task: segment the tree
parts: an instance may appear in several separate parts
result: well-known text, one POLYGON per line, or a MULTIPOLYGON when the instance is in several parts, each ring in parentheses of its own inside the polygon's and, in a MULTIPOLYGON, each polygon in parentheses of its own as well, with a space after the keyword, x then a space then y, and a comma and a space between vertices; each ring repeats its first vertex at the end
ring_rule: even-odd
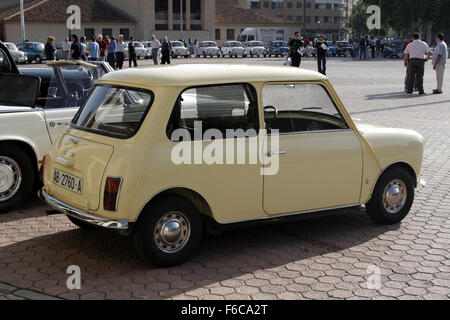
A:
POLYGON ((350 28, 352 29, 354 34, 356 38, 360 38, 362 35, 366 35, 368 33, 367 22, 367 6, 363 1, 359 1, 352 9, 352 13, 349 19, 350 24, 350 28))

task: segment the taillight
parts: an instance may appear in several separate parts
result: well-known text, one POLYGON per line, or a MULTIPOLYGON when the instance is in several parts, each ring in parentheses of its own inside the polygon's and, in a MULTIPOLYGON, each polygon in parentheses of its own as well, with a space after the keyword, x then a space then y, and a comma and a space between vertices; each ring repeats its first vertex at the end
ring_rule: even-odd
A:
POLYGON ((44 156, 41 163, 41 167, 39 173, 40 179, 43 184, 44 182, 44 176, 45 164, 46 156, 44 156))
POLYGON ((117 211, 117 208, 120 190, 122 183, 123 178, 113 177, 108 177, 106 181, 105 187, 104 198, 104 210, 109 211, 117 211))

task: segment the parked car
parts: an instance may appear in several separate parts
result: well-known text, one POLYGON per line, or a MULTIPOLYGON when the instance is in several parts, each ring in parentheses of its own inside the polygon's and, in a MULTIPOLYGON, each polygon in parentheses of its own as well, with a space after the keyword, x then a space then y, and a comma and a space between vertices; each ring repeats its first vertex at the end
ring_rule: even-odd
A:
POLYGON ((245 49, 245 56, 249 56, 251 57, 255 56, 258 57, 262 56, 266 57, 267 55, 267 50, 263 42, 261 41, 249 41, 245 49))
POLYGON ((17 44, 17 48, 21 51, 25 52, 27 54, 28 62, 30 63, 34 61, 34 62, 38 64, 42 63, 42 61, 46 60, 46 55, 45 57, 44 49, 45 47, 43 43, 37 42, 25 42, 17 44))
POLYGON ((183 57, 188 58, 190 57, 190 53, 188 48, 186 48, 183 42, 179 41, 171 41, 172 48, 171 52, 171 56, 172 58, 183 57))
POLYGON ((331 57, 331 56, 335 57, 336 55, 336 49, 333 43, 333 41, 328 40, 326 41, 325 42, 328 48, 328 50, 326 54, 327 54, 327 57, 331 57))
POLYGON ((208 56, 212 57, 217 56, 215 57, 220 57, 220 50, 218 47, 216 42, 212 41, 202 41, 204 42, 200 42, 199 51, 199 55, 204 57, 205 58, 208 56))
POLYGON ((236 58, 240 56, 243 57, 244 55, 245 50, 241 42, 237 41, 228 41, 223 44, 223 45, 221 49, 222 58, 227 56, 231 58, 236 56, 236 58))
POLYGON ((20 51, 14 43, 6 42, 4 43, 3 43, 8 49, 15 62, 19 64, 25 64, 28 62, 27 53, 20 51))
MULTIPOLYGON (((144 58, 146 58, 148 55, 149 54, 147 49, 142 42, 134 42, 134 43, 136 54, 137 59, 144 58)), ((127 47, 127 52, 128 50, 128 45, 127 47)), ((125 56, 128 57, 128 54, 125 56)), ((129 46, 129 43, 128 44, 129 46)))
POLYGON ((285 41, 272 41, 270 44, 268 51, 268 56, 270 57, 274 56, 276 57, 280 56, 284 57, 289 55, 289 47, 287 42, 285 41))
POLYGON ((389 41, 384 50, 383 55, 384 58, 390 57, 391 58, 403 58, 404 52, 404 42, 400 40, 391 40, 393 41, 389 41))
POLYGON ((271 222, 345 208, 360 208, 365 204, 367 212, 375 221, 384 224, 395 224, 403 220, 410 211, 422 165, 424 149, 424 138, 415 131, 387 128, 352 119, 326 77, 313 71, 273 66, 208 64, 204 65, 178 65, 170 68, 156 67, 150 71, 137 69, 113 72, 100 79, 88 100, 74 118, 69 129, 63 134, 45 158, 41 198, 56 209, 66 214, 73 223, 82 228, 104 227, 132 236, 138 254, 147 262, 164 267, 176 265, 188 259, 199 246, 203 230, 218 230, 256 223, 271 222), (225 142, 228 150, 230 143, 252 146, 230 156, 223 151, 225 142), (235 157, 245 159, 261 159, 244 165, 235 157), (228 140, 230 132, 247 132, 228 140))
POLYGON ((336 41, 336 56, 340 57, 342 56, 346 57, 348 53, 349 54, 353 57, 353 49, 349 42, 347 41, 336 41))
POLYGON ((36 91, 26 88, 27 82, 17 82, 9 94, 8 90, 9 86, 2 87, 0 93, 0 211, 4 212, 15 208, 26 201, 30 195, 38 179, 38 171, 40 167, 42 158, 50 149, 51 144, 55 142, 60 134, 66 130, 69 123, 92 89, 96 79, 105 73, 113 70, 104 62, 100 62, 95 65, 78 62, 50 62, 51 67, 35 68, 6 69, 1 67, 6 61, 8 65, 13 66, 14 61, 5 60, 4 50, 0 44, 0 72, 2 70, 1 80, 7 74, 14 73, 25 79, 38 78, 40 82, 36 91))

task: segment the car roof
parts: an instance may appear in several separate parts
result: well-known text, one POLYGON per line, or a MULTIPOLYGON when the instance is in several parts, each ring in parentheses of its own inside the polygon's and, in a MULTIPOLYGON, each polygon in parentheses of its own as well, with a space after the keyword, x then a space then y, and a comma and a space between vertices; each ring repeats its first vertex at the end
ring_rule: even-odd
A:
POLYGON ((110 73, 103 76, 98 82, 105 83, 143 88, 148 88, 162 86, 176 86, 183 87, 218 84, 233 83, 261 82, 268 81, 319 81, 327 78, 323 75, 313 71, 283 66, 246 65, 242 64, 187 64, 183 65, 155 66, 145 68, 135 69, 129 69, 110 73))

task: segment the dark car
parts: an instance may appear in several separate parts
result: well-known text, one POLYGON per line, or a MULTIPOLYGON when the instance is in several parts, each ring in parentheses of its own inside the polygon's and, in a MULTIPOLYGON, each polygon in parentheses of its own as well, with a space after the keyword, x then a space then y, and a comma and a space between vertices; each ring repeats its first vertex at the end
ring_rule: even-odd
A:
POLYGON ((272 41, 270 44, 269 50, 268 51, 268 55, 269 57, 274 56, 276 57, 280 56, 284 57, 289 55, 289 50, 288 43, 284 41, 272 41))
POLYGON ((42 61, 46 60, 46 57, 44 52, 45 46, 43 43, 37 42, 25 42, 17 44, 18 49, 23 52, 27 53, 28 62, 30 63, 34 61, 34 62, 38 64, 42 63, 42 61))
POLYGON ((383 53, 383 57, 386 58, 388 57, 393 58, 402 58, 404 54, 404 41, 400 40, 391 40, 387 45, 383 53))
POLYGON ((353 49, 349 42, 347 41, 336 41, 336 46, 335 44, 336 50, 336 56, 340 57, 341 56, 346 56, 348 51, 353 58, 353 49))

